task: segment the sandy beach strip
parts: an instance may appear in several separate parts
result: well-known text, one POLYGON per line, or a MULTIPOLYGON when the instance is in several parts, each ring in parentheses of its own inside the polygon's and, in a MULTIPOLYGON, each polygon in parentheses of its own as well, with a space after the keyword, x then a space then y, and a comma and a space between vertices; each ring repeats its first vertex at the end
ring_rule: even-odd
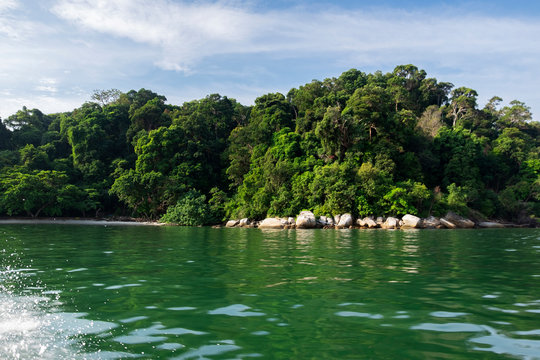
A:
POLYGON ((163 223, 148 221, 143 222, 133 221, 124 221, 84 219, 72 219, 52 218, 36 219, 4 218, 0 220, 0 225, 9 224, 34 225, 48 224, 55 225, 87 225, 110 226, 161 226, 166 225, 163 223))

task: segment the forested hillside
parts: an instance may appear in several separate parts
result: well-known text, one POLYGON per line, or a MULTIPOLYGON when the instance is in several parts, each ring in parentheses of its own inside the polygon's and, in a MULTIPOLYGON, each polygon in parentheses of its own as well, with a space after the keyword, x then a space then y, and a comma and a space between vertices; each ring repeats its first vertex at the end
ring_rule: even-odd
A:
POLYGON ((540 213, 540 124, 533 121, 528 107, 520 101, 511 101, 508 106, 500 106, 501 99, 495 96, 481 109, 478 104, 476 91, 427 77, 426 72, 412 65, 403 65, 388 73, 368 74, 352 69, 335 78, 312 82, 291 90, 285 95, 277 93, 263 95, 255 100, 255 106, 244 106, 232 99, 216 94, 180 105, 167 105, 165 97, 145 89, 124 93, 114 90, 96 91, 91 101, 68 113, 44 114, 37 109, 22 109, 0 123, 0 216, 88 216, 121 215, 167 220, 187 225, 219 223, 226 218, 260 219, 269 216, 295 216, 303 209, 312 210, 317 216, 351 213, 357 216, 377 215, 430 214, 439 215, 450 210, 469 216, 497 218, 520 222, 532 222, 540 213))

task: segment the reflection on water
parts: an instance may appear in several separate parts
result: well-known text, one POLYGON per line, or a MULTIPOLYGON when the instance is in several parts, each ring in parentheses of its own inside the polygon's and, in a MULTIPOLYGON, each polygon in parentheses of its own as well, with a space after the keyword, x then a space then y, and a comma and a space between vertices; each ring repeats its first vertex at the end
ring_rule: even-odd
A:
POLYGON ((424 359, 428 358, 491 359, 509 358, 540 359, 540 232, 535 229, 455 231, 414 231, 324 230, 264 231, 253 229, 79 227, 6 225, 0 227, 0 341, 0 359, 119 359, 132 357, 173 359, 314 358, 424 359))
POLYGON ((124 357, 131 354, 113 352, 81 353, 81 348, 85 344, 78 341, 77 337, 81 335, 98 335, 114 328, 118 325, 108 322, 83 319, 86 314, 82 313, 68 313, 59 311, 60 304, 53 299, 44 296, 22 295, 15 295, 3 290, 0 296, 0 354, 2 359, 71 359, 86 358, 109 359, 124 357))

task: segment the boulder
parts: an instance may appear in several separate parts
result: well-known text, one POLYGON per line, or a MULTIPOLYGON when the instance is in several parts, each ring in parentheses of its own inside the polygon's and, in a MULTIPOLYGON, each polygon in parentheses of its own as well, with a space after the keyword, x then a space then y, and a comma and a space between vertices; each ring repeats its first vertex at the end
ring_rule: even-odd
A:
POLYGON ((496 222, 482 222, 478 223, 478 225, 480 228, 504 228, 505 226, 506 225, 496 222))
POLYGON ((357 219, 356 224, 361 227, 367 227, 367 223, 363 220, 365 219, 357 219))
POLYGON ((227 220, 226 227, 234 227, 239 224, 239 221, 237 220, 229 220, 228 222, 227 220))
POLYGON ((239 227, 246 227, 250 224, 248 218, 244 218, 240 220, 238 224, 239 227))
POLYGON ((368 228, 375 228, 379 226, 375 220, 369 217, 365 217, 363 220, 368 228))
POLYGON ((377 217, 375 221, 379 226, 383 226, 382 225, 385 221, 386 220, 382 217, 377 217))
POLYGON ((450 211, 445 215, 444 220, 448 221, 454 224, 456 227, 461 228, 473 228, 475 225, 475 223, 469 219, 465 218, 450 211))
POLYGON ((399 219, 392 217, 388 217, 381 227, 385 229, 394 229, 398 228, 399 224, 399 219))
POLYGON ((464 228, 473 228, 475 227, 475 223, 471 220, 469 219, 465 219, 459 222, 459 227, 464 228))
POLYGON ((272 229, 282 229, 284 226, 280 218, 265 218, 258 226, 259 228, 272 229))
POLYGON ((345 214, 341 215, 339 223, 338 222, 337 227, 341 229, 346 228, 348 228, 353 225, 353 220, 352 215, 347 213, 348 214, 345 214))
POLYGON ((437 228, 441 227, 441 221, 437 218, 433 216, 429 216, 429 217, 422 220, 422 224, 424 228, 437 228))
POLYGON ((316 219, 314 215, 311 211, 301 211, 296 220, 296 228, 304 229, 311 228, 315 228, 317 225, 316 219))
POLYGON ((325 227, 326 226, 333 226, 334 224, 333 218, 331 217, 321 216, 317 221, 319 226, 325 227))
POLYGON ((288 217, 287 221, 289 225, 291 225, 295 224, 295 219, 292 217, 288 217))
POLYGON ((449 229, 455 229, 457 227, 456 224, 453 223, 449 221, 444 218, 441 218, 440 220, 440 224, 449 229))
POLYGON ((339 224, 339 220, 340 222, 341 215, 335 215, 333 219, 334 220, 334 224, 336 225, 339 224))
POLYGON ((413 215, 407 214, 402 217, 402 226, 406 228, 417 228, 421 227, 421 218, 418 217, 413 215))

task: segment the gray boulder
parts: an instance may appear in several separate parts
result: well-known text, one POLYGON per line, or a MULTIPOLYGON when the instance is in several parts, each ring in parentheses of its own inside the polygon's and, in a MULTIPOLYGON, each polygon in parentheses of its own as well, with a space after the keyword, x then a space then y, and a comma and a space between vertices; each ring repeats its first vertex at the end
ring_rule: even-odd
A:
POLYGON ((480 228, 504 228, 505 226, 506 225, 496 222, 482 222, 478 223, 478 225, 480 228))
POLYGON ((399 219, 392 217, 388 217, 385 222, 381 225, 382 228, 387 229, 395 229, 399 227, 399 219))
POLYGON ((450 229, 454 229, 458 226, 452 222, 449 221, 444 218, 441 218, 440 221, 441 225, 445 227, 446 228, 450 229))
POLYGON ((248 219, 249 218, 244 218, 239 221, 238 226, 243 227, 247 227, 250 223, 248 219))
POLYGON ((444 220, 445 220, 452 223, 458 228, 473 228, 475 225, 475 223, 469 219, 465 218, 450 211, 445 215, 444 220))
POLYGON ((418 217, 413 215, 407 214, 402 217, 402 227, 409 228, 417 228, 421 227, 421 218, 418 217))
POLYGON ((264 229, 282 229, 284 226, 280 218, 265 218, 258 226, 259 228, 264 229))
POLYGON ((334 220, 334 224, 336 225, 339 224, 339 220, 340 222, 341 215, 335 215, 333 219, 334 220))
POLYGON ((443 225, 441 225, 441 221, 437 218, 433 216, 429 216, 429 217, 422 220, 423 227, 426 228, 439 228, 443 225))
POLYGON ((363 220, 368 228, 375 228, 379 226, 379 225, 374 219, 369 217, 365 217, 363 220))
POLYGON ((359 219, 361 218, 357 219, 356 224, 361 227, 367 227, 367 223, 363 220, 365 219, 359 219))
POLYGON ((234 227, 239 224, 239 221, 237 220, 229 220, 228 222, 227 220, 226 227, 234 227))
POLYGON ((328 226, 333 226, 334 224, 333 218, 332 217, 320 216, 318 220, 318 224, 323 227, 328 226))
POLYGON ((296 220, 296 228, 305 229, 310 228, 314 228, 317 226, 317 222, 315 217, 313 213, 310 211, 302 211, 298 216, 296 220))
POLYGON ((347 228, 353 225, 353 220, 352 215, 347 213, 340 216, 340 220, 338 224, 337 225, 338 228, 347 228))

